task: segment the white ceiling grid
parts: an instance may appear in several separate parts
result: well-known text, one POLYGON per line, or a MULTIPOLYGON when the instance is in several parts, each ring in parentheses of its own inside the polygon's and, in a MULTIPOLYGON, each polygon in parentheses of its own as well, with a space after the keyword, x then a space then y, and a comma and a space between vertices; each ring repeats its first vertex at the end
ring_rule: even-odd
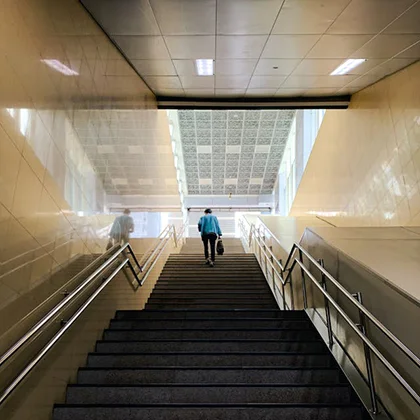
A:
POLYGON ((420 59, 420 0, 81 0, 155 93, 162 96, 229 97, 278 97, 335 95, 352 93, 420 59), (345 76, 330 76, 331 71, 347 58, 367 58, 367 62, 345 76), (206 77, 197 77, 194 67, 194 59, 215 59, 215 75, 206 77))
POLYGON ((231 194, 246 195, 271 194, 274 186, 295 111, 267 111, 263 110, 235 111, 203 111, 183 110, 178 112, 180 131, 186 175, 188 194, 217 195, 231 194))

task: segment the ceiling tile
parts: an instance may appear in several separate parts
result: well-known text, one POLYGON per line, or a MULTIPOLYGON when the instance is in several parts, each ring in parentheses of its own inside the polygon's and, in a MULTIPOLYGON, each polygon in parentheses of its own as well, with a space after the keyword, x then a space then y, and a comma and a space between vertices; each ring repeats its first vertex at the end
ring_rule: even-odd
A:
POLYGON ((273 30, 272 34, 321 34, 325 32, 333 22, 345 8, 349 4, 350 0, 286 0, 280 12, 273 30))
POLYGON ((163 37, 159 36, 113 36, 115 41, 129 59, 151 59, 155 60, 162 59, 170 59, 170 57, 164 42, 163 37))
POLYGON ((292 75, 328 75, 341 64, 342 64, 343 60, 341 59, 337 59, 333 60, 329 59, 304 59, 297 67, 294 71, 292 75))
MULTIPOLYGON (((246 89, 217 89, 216 87, 215 92, 215 94, 219 97, 233 97, 235 98, 240 97, 244 95, 246 89)), ((216 85, 217 87, 217 83, 216 81, 216 85)))
POLYGON ((371 85, 375 83, 381 79, 383 77, 380 75, 367 73, 369 74, 365 75, 359 77, 353 81, 346 85, 346 87, 351 88, 357 88, 361 89, 371 85))
POLYGON ((218 2, 217 13, 217 34, 268 34, 270 33, 278 13, 283 3, 283 0, 260 0, 256 2, 255 0, 224 0, 218 2))
POLYGON ((347 58, 369 41, 372 37, 372 35, 323 35, 308 54, 307 58, 319 58, 323 59, 330 58, 347 58))
POLYGON ((181 83, 183 88, 186 89, 213 89, 214 87, 214 76, 180 76, 181 83))
POLYGON ((254 58, 259 58, 264 47, 267 37, 266 35, 255 35, 233 36, 225 36, 217 36, 217 48, 216 55, 217 59, 254 58))
POLYGON ((339 89, 336 93, 340 95, 351 95, 356 93, 362 89, 358 88, 355 88, 346 87, 339 89))
POLYGON ((327 31, 328 33, 343 34, 375 34, 381 31, 408 8, 415 0, 352 0, 348 7, 340 15, 327 31))
POLYGON ((158 88, 159 89, 154 89, 154 93, 158 96, 175 97, 181 97, 185 96, 185 93, 183 89, 182 88, 176 89, 158 88))
POLYGON ((188 97, 197 97, 195 98, 202 97, 213 97, 215 93, 214 90, 215 89, 184 89, 185 91, 185 95, 188 97))
POLYGON ((233 178, 229 179, 225 179, 224 182, 225 185, 237 185, 238 180, 233 178))
POLYGON ((104 29, 109 33, 115 35, 158 35, 161 34, 148 0, 138 0, 134 2, 131 0, 119 0, 118 2, 111 0, 83 0, 82 2, 104 29))
POLYGON ((277 90, 282 84, 285 81, 286 77, 284 76, 253 76, 251 79, 249 86, 249 90, 250 89, 275 88, 277 90))
POLYGON ((420 59, 420 42, 418 42, 406 50, 397 55, 396 58, 411 58, 420 59))
POLYGON ((384 33, 401 34, 420 33, 420 2, 417 2, 414 6, 408 9, 407 11, 384 30, 384 33))
POLYGON ((163 35, 214 35, 216 19, 216 0, 202 0, 198 1, 184 0, 150 0, 150 2, 163 35))
POLYGON ((148 76, 144 78, 145 82, 154 89, 181 89, 182 87, 179 78, 175 76, 148 76))
POLYGON ((216 76, 216 88, 239 89, 246 89, 250 80, 250 77, 246 76, 216 76))
POLYGON ((401 52, 405 49, 420 41, 420 34, 416 35, 408 34, 410 35, 383 35, 381 34, 374 38, 368 43, 360 49, 355 52, 351 57, 358 58, 391 58, 401 52))
POLYGON ((143 76, 169 76, 176 75, 177 73, 171 60, 132 60, 131 62, 139 73, 143 76))
POLYGON ((336 88, 325 88, 321 89, 310 89, 306 90, 303 96, 315 97, 318 96, 331 96, 335 95, 338 89, 336 88))
POLYGON ((235 59, 231 60, 216 60, 215 67, 215 74, 218 75, 243 75, 243 76, 247 75, 251 76, 254 70, 257 63, 257 59, 235 59))
POLYGON ((301 61, 300 59, 260 59, 254 72, 254 76, 265 76, 269 75, 276 76, 289 75, 301 61))
POLYGON ((194 60, 173 60, 173 63, 177 73, 180 76, 197 76, 197 73, 194 60))
POLYGON ((385 62, 378 66, 373 68, 372 70, 367 73, 367 75, 379 75, 383 77, 390 74, 394 73, 408 66, 417 61, 417 59, 400 59, 392 59, 385 62))
POLYGON ((286 80, 281 88, 307 89, 312 88, 318 88, 343 87, 349 83, 358 76, 354 76, 345 75, 341 76, 291 76, 286 80))
POLYGON ((262 58, 304 58, 320 37, 319 35, 271 35, 263 51, 262 58))
POLYGON ((165 36, 165 41, 172 59, 215 59, 215 36, 165 36))
POLYGON ((201 179, 203 178, 199 179, 199 184, 202 185, 212 185, 212 181, 211 177, 210 179, 201 179))
MULTIPOLYGON (((208 154, 212 153, 212 147, 210 146, 197 146, 197 152, 201 154, 208 154)), ((204 157, 207 158, 207 156, 204 157)))

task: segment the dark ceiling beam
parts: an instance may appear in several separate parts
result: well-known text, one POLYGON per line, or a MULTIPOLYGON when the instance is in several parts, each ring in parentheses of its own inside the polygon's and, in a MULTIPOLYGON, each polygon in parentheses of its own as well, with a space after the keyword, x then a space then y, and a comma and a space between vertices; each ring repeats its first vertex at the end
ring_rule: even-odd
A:
POLYGON ((224 109, 238 110, 241 109, 347 109, 350 103, 351 95, 345 95, 343 96, 319 97, 266 98, 240 98, 236 99, 226 98, 193 98, 171 97, 157 97, 158 109, 201 109, 205 110, 224 109))

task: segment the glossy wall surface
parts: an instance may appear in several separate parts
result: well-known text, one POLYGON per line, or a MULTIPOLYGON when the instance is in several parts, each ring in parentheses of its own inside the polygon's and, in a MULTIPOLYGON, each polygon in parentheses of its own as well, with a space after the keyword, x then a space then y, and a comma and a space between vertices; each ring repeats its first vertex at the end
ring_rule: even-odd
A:
POLYGON ((324 118, 290 213, 291 216, 312 215, 319 215, 338 226, 420 226, 420 61, 361 91, 353 96, 348 110, 328 110, 324 118))
POLYGON ((0 47, 0 309, 32 290, 53 271, 58 270, 79 254, 93 253, 103 250, 104 227, 109 225, 111 219, 103 216, 105 197, 103 185, 88 155, 76 129, 80 121, 75 118, 82 109, 87 130, 93 128, 91 122, 109 126, 113 109, 151 110, 156 107, 154 97, 142 81, 120 55, 77 0, 3 0, 1 4, 0 47))

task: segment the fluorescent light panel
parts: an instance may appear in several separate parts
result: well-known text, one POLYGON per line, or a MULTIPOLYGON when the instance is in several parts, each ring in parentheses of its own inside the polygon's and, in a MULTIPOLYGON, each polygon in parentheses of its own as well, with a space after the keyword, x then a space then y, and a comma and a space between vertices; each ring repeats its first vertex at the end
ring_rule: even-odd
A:
POLYGON ((365 59, 348 59, 333 71, 330 75, 343 75, 347 73, 367 60, 365 59))
POLYGON ((51 68, 67 76, 77 76, 80 74, 79 73, 72 69, 66 66, 66 65, 55 59, 42 59, 41 61, 46 64, 51 68))
POLYGON ((197 59, 196 61, 195 59, 195 63, 197 74, 200 76, 212 76, 214 73, 213 59, 197 59))

